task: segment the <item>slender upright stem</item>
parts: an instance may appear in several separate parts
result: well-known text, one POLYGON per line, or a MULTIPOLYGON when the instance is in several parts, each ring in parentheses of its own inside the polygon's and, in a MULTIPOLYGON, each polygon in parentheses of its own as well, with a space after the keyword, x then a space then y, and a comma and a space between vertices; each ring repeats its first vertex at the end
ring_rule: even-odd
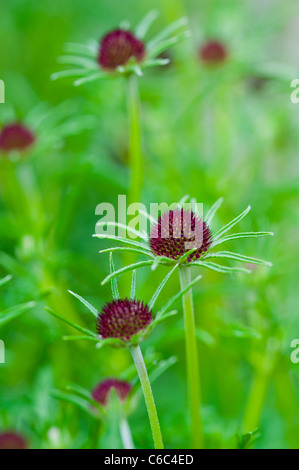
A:
POLYGON ((275 367, 276 361, 276 354, 279 347, 277 341, 272 338, 268 338, 264 349, 260 353, 260 357, 256 357, 254 376, 247 403, 244 415, 243 428, 244 432, 251 432, 259 427, 260 420, 269 385, 269 381, 275 367))
POLYGON ((245 412, 244 421, 244 433, 251 432, 258 428, 260 420, 262 410, 268 386, 268 375, 265 371, 261 370, 257 370, 255 374, 245 412))
POLYGON ((141 137, 140 114, 139 92, 138 89, 138 78, 134 73, 127 78, 128 86, 128 105, 130 134, 129 151, 129 165, 131 173, 128 200, 129 204, 133 203, 140 202, 140 197, 143 179, 143 162, 141 146, 141 137))
MULTIPOLYGON (((183 304, 185 327, 186 356, 187 368, 187 374, 189 394, 190 417, 191 421, 191 442, 192 448, 203 448, 203 437, 201 411, 201 402, 200 381, 198 355, 196 337, 192 292, 191 288, 183 295, 183 304)), ((181 288, 185 288, 191 281, 190 267, 186 266, 182 266, 179 268, 181 288)))
POLYGON ((125 416, 124 416, 120 418, 120 422, 119 424, 120 428, 120 432, 124 448, 125 449, 133 449, 135 448, 134 445, 130 429, 127 419, 125 416))
POLYGON ((156 449, 164 449, 163 442, 157 412, 153 395, 148 375, 142 353, 139 346, 131 347, 131 352, 140 380, 143 392, 148 413, 152 432, 154 443, 156 449))

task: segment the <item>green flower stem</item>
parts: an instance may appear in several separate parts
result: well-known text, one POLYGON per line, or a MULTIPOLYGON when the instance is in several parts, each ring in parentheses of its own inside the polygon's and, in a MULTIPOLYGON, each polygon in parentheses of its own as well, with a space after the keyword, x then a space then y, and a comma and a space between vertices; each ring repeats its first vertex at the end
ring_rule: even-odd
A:
POLYGON ((120 427, 120 432, 123 444, 124 449, 135 449, 131 433, 129 425, 126 417, 124 416, 122 417, 121 417, 119 425, 120 427))
POLYGON ((245 433, 252 432, 258 428, 260 420, 261 414, 267 391, 268 387, 268 375, 265 371, 261 370, 257 370, 253 381, 249 396, 245 413, 244 421, 244 425, 243 425, 245 433))
POLYGON ((163 442, 157 412, 153 395, 148 375, 143 357, 141 350, 139 346, 135 346, 130 348, 133 359, 139 376, 146 404, 150 422, 154 443, 156 449, 164 449, 163 442))
MULTIPOLYGON (((201 411, 201 402, 200 381, 198 355, 197 346, 193 304, 192 289, 190 289, 183 295, 183 305, 185 325, 186 356, 187 366, 187 374, 189 393, 189 400, 191 424, 191 442, 192 448, 203 448, 203 437, 201 411)), ((181 288, 184 289, 191 281, 191 276, 190 267, 186 266, 180 266, 179 269, 181 288)))
POLYGON ((244 432, 251 432, 258 428, 263 407, 266 398, 270 377, 275 366, 276 358, 277 343, 270 338, 266 343, 266 347, 256 362, 254 376, 245 411, 243 427, 244 432))
POLYGON ((14 162, 4 160, 0 162, 0 170, 1 194, 4 201, 6 205, 13 213, 16 219, 21 222, 23 226, 28 227, 28 220, 27 216, 28 208, 28 201, 20 184, 19 178, 17 172, 17 166, 14 162))
POLYGON ((270 378, 276 366, 277 352, 279 349, 279 344, 274 338, 268 338, 265 348, 255 360, 255 370, 253 380, 244 415, 243 428, 244 432, 246 433, 254 431, 259 427, 260 420, 264 403, 266 399, 270 378))
POLYGON ((130 186, 128 197, 128 204, 140 202, 140 198, 143 180, 143 162, 141 146, 140 110, 138 83, 138 78, 136 74, 132 74, 127 78, 128 86, 128 100, 129 122, 130 131, 129 154, 129 165, 131 173, 130 186))

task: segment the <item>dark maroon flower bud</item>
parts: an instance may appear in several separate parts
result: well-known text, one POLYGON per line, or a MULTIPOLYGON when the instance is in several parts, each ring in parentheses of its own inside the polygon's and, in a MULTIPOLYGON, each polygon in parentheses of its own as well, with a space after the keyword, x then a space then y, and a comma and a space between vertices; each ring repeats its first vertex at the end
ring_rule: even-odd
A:
POLYGON ((103 406, 105 406, 108 404, 111 391, 112 388, 114 388, 118 397, 121 401, 125 401, 127 398, 132 388, 131 384, 125 381, 121 381, 117 379, 106 379, 100 383, 96 386, 92 393, 92 397, 103 406))
POLYGON ((153 316, 151 311, 146 304, 138 300, 121 299, 105 304, 98 316, 97 323, 97 331, 103 339, 110 338, 120 339, 124 341, 130 341, 132 336, 145 329, 151 323, 153 316))
POLYGON ((159 217, 157 223, 151 228, 149 245, 152 251, 156 256, 164 256, 172 259, 177 260, 193 248, 197 249, 188 257, 187 262, 194 261, 202 256, 208 249, 212 242, 212 238, 210 230, 207 224, 198 216, 191 211, 187 211, 179 208, 178 209, 167 211, 159 217))
POLYGON ((26 441, 21 435, 14 432, 2 432, 4 433, 0 433, 0 449, 26 449, 27 445, 26 441))
POLYGON ((14 124, 7 125, 1 129, 0 136, 0 150, 7 152, 15 150, 18 151, 24 151, 28 149, 35 141, 35 137, 33 133, 29 129, 23 125, 19 123, 12 123, 14 124))
POLYGON ((118 29, 109 33, 101 40, 98 58, 98 63, 103 69, 114 70, 119 66, 125 66, 131 58, 135 58, 136 62, 141 62, 145 56, 145 46, 143 42, 136 37, 129 31, 118 29))
POLYGON ((214 65, 219 64, 225 61, 227 57, 228 54, 225 45, 218 41, 208 41, 200 48, 199 53, 199 57, 204 63, 214 65))

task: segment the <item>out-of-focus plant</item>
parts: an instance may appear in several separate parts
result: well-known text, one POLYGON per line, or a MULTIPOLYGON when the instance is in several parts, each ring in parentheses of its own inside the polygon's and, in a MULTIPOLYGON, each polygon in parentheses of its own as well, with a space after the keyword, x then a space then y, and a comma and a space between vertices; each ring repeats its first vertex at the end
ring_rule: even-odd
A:
MULTIPOLYGON (((128 418, 134 411, 140 397, 140 382, 133 369, 129 368, 128 370, 123 372, 120 379, 113 378, 103 379, 93 390, 91 394, 89 390, 77 385, 71 385, 66 387, 66 391, 54 390, 51 395, 58 399, 71 403, 87 412, 90 417, 106 425, 103 431, 100 426, 101 440, 101 446, 107 448, 114 448, 118 447, 119 437, 121 438, 120 446, 126 449, 133 449, 134 445, 128 418)), ((157 360, 156 355, 145 356, 145 362, 151 384, 163 373, 176 362, 176 357, 171 357, 166 360, 157 360)), ((98 445, 96 438, 95 445, 98 445)))
POLYGON ((126 77, 127 88, 129 123, 130 134, 129 147, 129 165, 131 173, 129 195, 128 195, 130 203, 139 201, 142 188, 144 169, 142 150, 142 145, 140 115, 140 102, 137 78, 143 75, 144 70, 150 68, 169 64, 169 59, 158 57, 165 51, 176 45, 189 36, 190 32, 186 30, 187 18, 182 18, 172 23, 148 41, 145 39, 148 31, 153 22, 158 16, 156 11, 150 11, 132 31, 129 22, 123 22, 120 27, 110 32, 103 37, 100 42, 93 40, 86 44, 69 43, 65 45, 66 55, 59 58, 59 62, 73 67, 53 74, 52 79, 77 77, 73 84, 77 86, 104 79, 114 79, 120 76, 126 77))
MULTIPOLYGON (((29 302, 24 303, 16 305, 15 305, 4 310, 4 311, 0 312, 0 327, 3 326, 14 319, 27 312, 31 309, 35 307, 36 303, 37 302, 31 301, 29 302)), ((7 276, 1 279, 0 280, 0 287, 1 287, 7 283, 12 279, 12 276, 8 275, 7 276)))

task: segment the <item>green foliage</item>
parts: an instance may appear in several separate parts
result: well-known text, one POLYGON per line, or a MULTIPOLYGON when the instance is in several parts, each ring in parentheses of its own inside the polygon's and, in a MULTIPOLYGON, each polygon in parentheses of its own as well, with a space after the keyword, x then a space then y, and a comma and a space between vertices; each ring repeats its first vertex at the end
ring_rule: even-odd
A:
POLYGON ((117 206, 117 195, 129 193, 130 175, 125 79, 128 73, 138 77, 141 106, 144 173, 141 202, 196 203, 186 192, 204 204, 204 217, 212 226, 215 242, 205 257, 192 264, 192 284, 200 362, 205 442, 207 448, 298 448, 298 366, 290 361, 290 342, 298 336, 299 269, 298 220, 298 107, 290 102, 290 83, 297 73, 294 48, 298 41, 292 23, 298 12, 296 2, 286 0, 269 3, 233 0, 164 0, 148 2, 125 1, 45 2, 40 8, 35 1, 14 0, 0 4, 1 78, 5 82, 6 104, 0 104, 0 131, 8 123, 20 121, 32 128, 37 137, 36 144, 24 154, 20 152, 0 153, 0 339, 5 343, 5 364, 0 364, 0 430, 15 429, 26 436, 32 448, 92 448, 122 446, 111 421, 91 410, 90 391, 106 377, 119 377, 132 382, 131 412, 128 419, 136 448, 153 446, 138 378, 127 349, 118 347, 117 341, 100 341, 95 329, 95 318, 104 303, 114 298, 127 296, 148 301, 156 314, 153 326, 141 345, 153 388, 164 441, 168 448, 184 448, 189 446, 189 425, 186 401, 184 334, 181 303, 182 291, 178 291, 178 264, 186 263, 187 255, 177 262, 152 256, 146 235, 137 229, 140 239, 94 234, 99 216, 95 215, 95 206, 104 201, 117 206), (130 63, 110 80, 94 63, 100 37, 126 19, 130 21, 137 36, 145 39, 149 51, 141 71, 137 64, 130 63), (209 68, 198 59, 198 47, 211 37, 225 42, 229 59, 224 63, 209 68))

